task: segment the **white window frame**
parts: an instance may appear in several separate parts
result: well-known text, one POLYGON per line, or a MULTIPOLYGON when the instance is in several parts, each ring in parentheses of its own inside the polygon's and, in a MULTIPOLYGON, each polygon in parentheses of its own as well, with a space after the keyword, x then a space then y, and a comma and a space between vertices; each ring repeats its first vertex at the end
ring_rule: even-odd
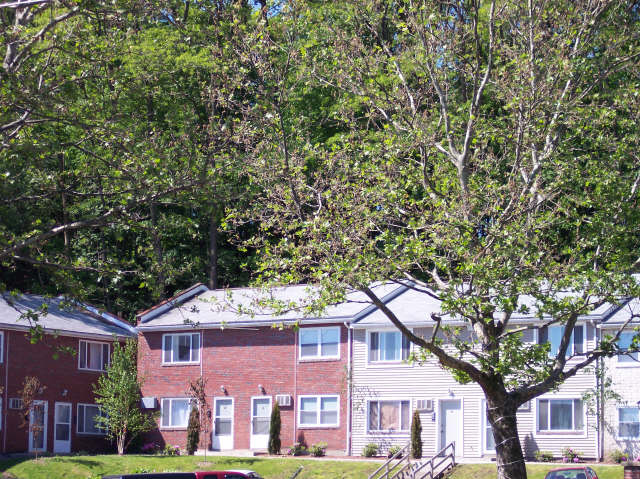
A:
POLYGON ((340 395, 300 395, 298 398, 298 428, 336 428, 340 426, 340 395), (323 398, 327 398, 336 399, 336 423, 324 424, 320 423, 321 411, 320 406, 323 398), (313 397, 316 401, 316 423, 312 424, 308 423, 302 423, 301 417, 302 413, 302 399, 309 399, 313 397))
POLYGON ((481 423, 481 434, 482 450, 483 454, 492 454, 496 452, 495 447, 492 449, 487 448, 487 441, 486 437, 487 431, 490 427, 492 431, 492 428, 487 417, 487 403, 485 399, 480 400, 481 405, 480 412, 482 420, 481 423))
POLYGON ((372 434, 399 435, 405 436, 411 430, 411 420, 413 412, 412 409, 412 400, 409 398, 379 398, 375 399, 368 399, 366 402, 366 411, 365 434, 372 434), (389 429, 385 430, 379 429, 369 429, 370 419, 370 404, 374 402, 397 402, 399 405, 398 429, 389 429), (402 415, 402 402, 408 402, 409 406, 409 416, 407 429, 401 429, 402 415))
POLYGON ((0 364, 4 362, 4 331, 0 331, 0 364))
POLYGON ((199 332, 192 332, 188 333, 167 333, 162 335, 162 345, 161 349, 162 361, 162 365, 189 365, 200 364, 202 353, 202 334, 199 332), (190 361, 176 361, 173 357, 173 339, 181 336, 190 336, 190 361), (167 336, 172 337, 171 360, 166 362, 165 358, 165 342, 167 336), (195 348, 193 348, 193 336, 199 336, 198 355, 198 360, 193 360, 195 348))
POLYGON ((81 422, 80 419, 80 407, 84 407, 86 412, 86 407, 96 407, 100 412, 100 406, 96 404, 82 403, 78 403, 76 410, 77 413, 76 418, 76 434, 80 435, 103 436, 106 435, 106 431, 100 432, 90 432, 80 431, 80 424, 86 424, 86 413, 81 422))
MULTIPOLYGON (((573 328, 582 328, 582 353, 578 354, 583 354, 587 349, 587 331, 586 324, 583 323, 579 324, 575 324, 573 328)), ((576 354, 575 349, 575 344, 574 333, 572 332, 569 345, 567 349, 566 354, 567 359, 574 356, 576 354)), ((535 340, 536 344, 540 344, 540 328, 535 330, 535 340)), ((563 328, 563 331, 566 326, 562 324, 554 324, 547 327, 547 331, 552 328, 563 328)), ((557 354, 550 350, 549 355, 550 358, 555 358, 557 354)))
MULTIPOLYGON (((536 426, 535 431, 535 436, 551 436, 586 437, 588 428, 586 408, 582 399, 583 398, 572 396, 555 396, 547 397, 543 396, 535 399, 535 422, 536 426), (559 400, 568 401, 581 401, 583 406, 582 411, 582 429, 550 429, 541 430, 539 422, 541 406, 540 405, 540 401, 549 401, 548 408, 548 414, 549 428, 551 421, 551 415, 550 413, 551 401, 561 401, 559 400)), ((575 407, 572 403, 572 425, 575 428, 575 407)))
POLYGON ((193 399, 188 397, 173 397, 169 398, 160 398, 160 429, 170 429, 174 430, 181 429, 187 429, 188 425, 188 419, 192 409, 193 405, 193 399), (164 413, 164 402, 169 400, 169 420, 171 420, 172 415, 173 401, 178 401, 187 401, 188 409, 187 419, 185 425, 166 425, 163 423, 164 413))
POLYGON ((90 371, 105 372, 110 364, 110 357, 111 351, 110 344, 106 342, 102 342, 89 340, 79 339, 78 360, 78 369, 81 370, 90 371), (88 362, 88 353, 87 349, 89 344, 95 344, 100 345, 101 349, 101 354, 100 356, 102 365, 102 369, 98 369, 86 367, 83 367, 81 363, 82 355, 81 351, 84 345, 85 349, 85 361, 88 362), (106 345, 108 353, 107 356, 107 365, 104 364, 104 349, 106 345))
POLYGON ((620 409, 632 409, 638 412, 638 422, 640 422, 640 410, 635 406, 623 406, 616 409, 618 415, 617 420, 616 438, 619 440, 632 441, 636 441, 634 442, 640 441, 640 434, 637 436, 624 436, 620 435, 620 423, 621 425, 620 416, 620 409))
POLYGON ((300 328, 298 331, 298 356, 301 361, 315 360, 340 359, 341 334, 341 330, 340 326, 332 326, 328 327, 300 328), (337 350, 337 354, 333 355, 322 355, 322 331, 337 330, 338 334, 337 350), (303 356, 302 351, 302 331, 317 331, 318 337, 316 344, 316 354, 314 355, 303 356))
MULTIPOLYGON (((618 355, 616 358, 616 366, 624 368, 640 366, 640 352, 636 351, 631 353, 618 355)), ((637 333, 630 331, 623 331, 620 336, 619 340, 621 340, 623 335, 631 335, 631 339, 637 333)))
MULTIPOLYGON (((409 365, 406 358, 402 358, 402 343, 404 340, 404 336, 397 328, 389 328, 385 329, 368 330, 366 336, 366 343, 367 349, 366 353, 367 361, 367 365, 409 365), (371 341, 372 334, 378 334, 378 342, 380 342, 380 333, 396 333, 400 335, 401 339, 401 346, 400 359, 388 360, 371 360, 371 351, 372 339, 371 341)), ((408 344, 407 356, 410 356, 412 351, 412 344, 407 338, 408 344)))

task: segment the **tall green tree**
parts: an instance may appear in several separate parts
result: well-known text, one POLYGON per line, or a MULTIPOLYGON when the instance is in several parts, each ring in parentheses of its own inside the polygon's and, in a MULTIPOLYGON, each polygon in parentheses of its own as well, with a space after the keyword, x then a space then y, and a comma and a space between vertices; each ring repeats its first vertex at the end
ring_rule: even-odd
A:
POLYGON ((141 384, 137 372, 137 344, 135 340, 129 338, 123 346, 118 342, 114 342, 110 365, 108 367, 106 373, 98 377, 98 381, 94 386, 95 401, 100 408, 101 414, 95 418, 98 425, 106 431, 106 436, 115 441, 118 455, 124 454, 131 441, 139 435, 156 427, 154 415, 143 412, 140 408, 141 396, 140 388, 141 384))
POLYGON ((603 356, 615 354, 617 334, 578 356, 566 355, 577 318, 598 306, 640 292, 630 273, 638 268, 638 190, 640 165, 637 150, 639 31, 637 9, 614 1, 495 2, 396 2, 356 0, 325 5, 289 3, 280 10, 280 21, 258 24, 259 39, 267 44, 256 57, 266 62, 261 72, 281 72, 264 83, 278 88, 258 91, 244 118, 247 127, 262 132, 262 142, 247 155, 247 174, 263 194, 249 215, 259 221, 261 236, 251 244, 260 248, 262 280, 275 283, 315 282, 321 288, 306 307, 319 309, 353 289, 363 291, 399 330, 421 349, 416 360, 435 359, 461 382, 476 382, 485 394, 497 450, 498 478, 524 478, 526 474, 515 414, 521 404, 551 390, 603 356), (431 337, 417 336, 368 286, 376 281, 397 281, 424 295, 425 304, 437 297, 442 313, 424 318, 434 324, 431 337), (298 126, 294 92, 319 87, 333 103, 324 120, 337 125, 332 136, 321 142, 298 126), (522 331, 554 325, 565 327, 557 356, 549 357, 549 346, 523 342, 522 331), (445 327, 445 316, 464 320, 469 327, 458 329, 445 327), (513 323, 516 316, 530 317, 535 324, 524 326, 513 323))
POLYGON ((270 420, 269 434, 268 449, 269 454, 279 454, 281 447, 281 440, 280 436, 281 430, 281 418, 279 405, 278 405, 277 400, 272 410, 270 420))

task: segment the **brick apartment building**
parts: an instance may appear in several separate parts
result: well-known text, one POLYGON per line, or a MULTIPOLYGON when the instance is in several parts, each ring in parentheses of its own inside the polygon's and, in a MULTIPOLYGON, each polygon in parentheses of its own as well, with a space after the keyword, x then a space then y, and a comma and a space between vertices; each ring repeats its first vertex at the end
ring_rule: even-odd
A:
POLYGON ((89 306, 79 307, 59 298, 47 298, 31 295, 13 296, 6 294, 0 297, 0 440, 2 453, 23 452, 41 452, 66 453, 74 451, 99 451, 111 447, 93 421, 98 412, 94 399, 93 386, 108 364, 114 338, 121 340, 135 336, 135 328, 114 316, 97 310, 89 306), (25 416, 19 393, 27 376, 36 376, 43 385, 26 420, 36 428, 23 426, 25 416), (38 314, 37 323, 30 323, 24 313, 41 311, 42 304, 46 305, 47 314, 38 314), (41 329, 42 337, 33 343, 30 327, 35 324, 41 329))

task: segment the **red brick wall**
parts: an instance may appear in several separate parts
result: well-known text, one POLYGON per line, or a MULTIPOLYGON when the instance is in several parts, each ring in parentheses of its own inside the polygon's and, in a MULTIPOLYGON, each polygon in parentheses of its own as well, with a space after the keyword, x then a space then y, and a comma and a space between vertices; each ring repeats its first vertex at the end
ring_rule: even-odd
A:
MULTIPOLYGON (((251 398, 262 394, 257 386, 262 385, 265 391, 264 395, 270 396, 274 402, 277 394, 292 394, 292 407, 281 407, 282 430, 281 439, 284 452, 301 434, 308 445, 321 441, 328 443, 329 449, 346 450, 347 401, 346 388, 344 379, 348 353, 347 330, 341 325, 340 359, 331 361, 301 362, 297 360, 296 332, 290 328, 282 330, 267 327, 215 330, 204 330, 202 365, 162 365, 162 332, 147 332, 139 336, 139 374, 144 378, 143 395, 157 398, 184 397, 190 380, 198 379, 201 370, 207 381, 207 395, 212 408, 216 397, 234 398, 234 449, 250 449, 250 438, 251 398), (297 396, 307 394, 334 394, 340 397, 340 426, 336 428, 306 428, 302 430, 296 428, 297 396), (226 389, 226 394, 221 391, 222 386, 226 389)), ((145 441, 157 441, 161 446, 167 443, 186 447, 186 430, 172 430, 160 429, 146 436, 145 441)))
POLYGON ((53 452, 54 430, 54 411, 56 402, 72 403, 71 450, 93 452, 114 449, 102 436, 80 435, 76 433, 78 403, 94 404, 94 396, 91 388, 100 373, 78 369, 78 358, 67 353, 60 353, 58 359, 53 359, 58 346, 68 346, 77 352, 79 345, 79 338, 46 335, 35 344, 31 344, 25 332, 4 330, 3 361, 0 367, 0 383, 3 387, 0 441, 3 452, 25 452, 28 448, 28 430, 20 427, 22 420, 20 411, 8 408, 8 399, 18 397, 26 376, 36 376, 45 387, 43 392, 35 399, 47 401, 47 451, 53 452))

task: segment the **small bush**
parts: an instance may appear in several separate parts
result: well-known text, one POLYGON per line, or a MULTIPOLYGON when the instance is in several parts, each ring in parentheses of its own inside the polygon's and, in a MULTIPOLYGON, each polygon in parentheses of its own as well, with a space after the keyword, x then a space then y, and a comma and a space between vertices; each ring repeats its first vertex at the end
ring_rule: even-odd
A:
POLYGON ((365 457, 373 457, 378 455, 379 451, 379 446, 375 443, 368 443, 363 449, 362 455, 365 457))
POLYGON ((618 449, 614 449, 616 450, 609 451, 608 456, 611 462, 618 463, 618 464, 624 462, 628 461, 629 457, 628 454, 627 454, 622 451, 618 449))
POLYGON ((299 456, 305 453, 306 452, 306 448, 302 443, 296 442, 289 449, 288 454, 294 456, 299 456))
POLYGON ((166 444, 164 448, 161 453, 162 455, 169 456, 179 456, 180 454, 180 446, 173 446, 170 444, 166 444))
POLYGON ((200 420, 199 409, 196 405, 191 409, 190 413, 187 430, 187 445, 186 447, 188 455, 194 455, 198 447, 200 440, 200 420))
POLYGON ((562 450, 562 454, 563 462, 572 462, 576 463, 580 461, 580 456, 583 454, 569 447, 567 447, 562 450))
POLYGON ((536 461, 541 462, 553 462, 554 458, 553 453, 549 451, 536 450, 534 456, 536 461))
POLYGON ((160 448, 159 444, 152 442, 148 443, 145 443, 141 448, 141 452, 147 454, 153 454, 157 453, 160 448))
MULTIPOLYGON (((388 458, 390 458, 392 457, 402 449, 402 447, 397 445, 393 445, 395 446, 391 446, 388 450, 388 458)), ((400 458, 403 456, 401 455, 397 457, 400 458)))
POLYGON ((281 444, 280 434, 281 432, 281 417, 278 402, 276 402, 272 410, 270 421, 269 437, 268 446, 268 450, 269 454, 280 454, 281 444))
POLYGON ((314 444, 309 447, 309 452, 312 456, 317 457, 321 457, 325 455, 327 446, 329 446, 324 442, 319 442, 321 443, 314 444))

